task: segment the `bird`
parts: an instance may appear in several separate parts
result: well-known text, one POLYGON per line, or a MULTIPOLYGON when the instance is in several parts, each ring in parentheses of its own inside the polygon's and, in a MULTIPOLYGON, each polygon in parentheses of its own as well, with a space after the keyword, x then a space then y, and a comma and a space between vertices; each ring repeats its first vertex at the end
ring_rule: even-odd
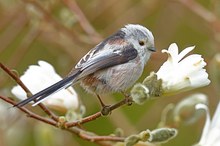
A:
POLYGON ((80 85, 87 91, 93 94, 97 95, 103 107, 104 105, 99 96, 100 94, 109 93, 120 92, 124 92, 136 82, 142 74, 144 69, 145 65, 149 59, 152 53, 156 51, 154 43, 154 37, 151 31, 145 27, 141 25, 137 24, 127 24, 120 29, 115 33, 105 39, 89 51, 86 55, 82 57, 79 61, 66 77, 54 84, 48 87, 28 98, 24 100, 17 103, 14 107, 21 107, 33 101, 36 102, 32 105, 36 105, 43 101, 46 98, 62 89, 64 89, 80 81, 80 85))

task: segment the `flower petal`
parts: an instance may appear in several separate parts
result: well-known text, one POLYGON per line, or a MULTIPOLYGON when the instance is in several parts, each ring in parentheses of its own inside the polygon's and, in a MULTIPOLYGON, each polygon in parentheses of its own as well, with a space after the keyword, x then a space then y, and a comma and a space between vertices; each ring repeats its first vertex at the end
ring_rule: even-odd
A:
POLYGON ((180 53, 178 56, 178 61, 179 61, 187 54, 195 48, 195 46, 190 46, 192 47, 188 47, 186 48, 181 52, 180 53))
MULTIPOLYGON (((212 128, 216 128, 220 129, 220 102, 219 102, 216 110, 213 117, 211 126, 212 128)), ((219 134, 220 136, 220 133, 219 134)))
POLYGON ((211 121, 208 107, 206 106, 208 105, 202 104, 197 104, 195 108, 198 109, 200 109, 205 110, 206 114, 206 120, 205 125, 203 129, 203 132, 201 138, 199 142, 199 145, 205 146, 206 142, 206 138, 208 137, 209 129, 210 129, 210 125, 211 121))
POLYGON ((23 100, 27 98, 25 91, 19 86, 14 86, 11 91, 13 95, 15 95, 19 100, 23 100))
POLYGON ((202 146, 219 146, 220 144, 220 118, 219 114, 220 110, 220 103, 219 103, 214 115, 213 120, 212 118, 212 122, 210 119, 210 115, 209 112, 208 107, 202 107, 203 106, 197 105, 201 107, 197 107, 199 109, 205 109, 207 117, 206 116, 206 121, 201 138, 199 142, 199 145, 202 146))
POLYGON ((194 88, 202 87, 208 85, 210 82, 210 80, 207 80, 208 76, 208 74, 207 74, 205 69, 202 69, 202 70, 192 73, 189 75, 189 78, 191 82, 191 86, 194 88))
POLYGON ((177 57, 178 59, 178 47, 176 43, 172 43, 169 47, 168 50, 164 50, 166 49, 162 50, 162 53, 167 53, 168 55, 168 61, 169 61, 174 64, 177 63, 178 63, 177 57))
POLYGON ((185 68, 186 71, 191 71, 192 69, 197 70, 198 70, 206 66, 206 62, 205 64, 203 57, 202 59, 201 55, 197 54, 193 54, 189 56, 188 56, 179 62, 179 65, 183 67, 181 68, 185 68), (184 67, 188 67, 188 69, 187 69, 184 67))

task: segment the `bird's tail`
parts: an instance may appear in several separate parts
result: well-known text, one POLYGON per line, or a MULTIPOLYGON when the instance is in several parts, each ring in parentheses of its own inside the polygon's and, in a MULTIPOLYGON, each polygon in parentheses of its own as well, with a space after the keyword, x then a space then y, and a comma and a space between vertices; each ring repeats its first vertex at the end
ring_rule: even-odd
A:
POLYGON ((38 104, 39 103, 48 96, 61 90, 62 89, 66 88, 73 84, 73 83, 78 75, 82 72, 78 71, 77 71, 73 73, 62 80, 54 84, 39 92, 35 94, 29 98, 25 99, 26 100, 21 101, 15 105, 13 106, 16 107, 21 107, 27 104, 32 101, 36 102, 33 105, 33 106, 38 104))

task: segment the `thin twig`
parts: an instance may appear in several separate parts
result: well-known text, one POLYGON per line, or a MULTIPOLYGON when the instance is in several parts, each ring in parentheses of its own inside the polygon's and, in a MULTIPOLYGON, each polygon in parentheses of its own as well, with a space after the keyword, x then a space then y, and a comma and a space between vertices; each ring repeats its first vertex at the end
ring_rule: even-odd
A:
POLYGON ((73 128, 66 129, 69 130, 67 131, 73 132, 82 138, 85 139, 95 142, 96 141, 115 141, 120 142, 124 141, 125 138, 124 137, 112 136, 98 136, 93 134, 95 133, 90 133, 79 128, 75 127, 73 128))
MULTIPOLYGON (((41 121, 48 124, 53 126, 57 126, 57 122, 47 118, 42 117, 28 110, 27 108, 23 107, 17 107, 18 109, 27 114, 27 116, 37 120, 40 121, 41 121)), ((12 100, 9 98, 4 97, 0 95, 0 98, 8 103, 13 104, 11 105, 16 105, 16 102, 12 100)))
MULTIPOLYGON (((70 122, 66 122, 64 126, 64 127, 68 128, 83 124, 94 120, 100 117, 101 115, 102 117, 102 113, 100 112, 98 112, 94 114, 84 118, 78 121, 70 122)), ((127 97, 117 103, 112 105, 108 106, 109 107, 108 110, 110 110, 106 112, 110 113, 115 109, 116 109, 124 105, 132 102, 132 99, 129 97, 127 97)))
POLYGON ((72 122, 66 122, 64 126, 64 127, 68 128, 72 127, 86 123, 90 121, 92 121, 100 117, 101 116, 101 112, 98 112, 94 114, 86 117, 80 120, 72 122))
POLYGON ((133 101, 131 97, 125 97, 124 99, 115 104, 111 106, 110 105, 110 109, 111 111, 120 107, 123 105, 127 104, 130 105, 133 101))
MULTIPOLYGON (((5 66, 0 62, 0 68, 1 68, 11 77, 15 80, 18 85, 20 85, 21 88, 28 94, 32 95, 32 94, 29 89, 25 86, 18 76, 13 73, 10 69, 5 66)), ((41 109, 50 117, 55 121, 58 121, 58 116, 57 116, 45 106, 41 103, 39 104, 38 104, 41 109)))

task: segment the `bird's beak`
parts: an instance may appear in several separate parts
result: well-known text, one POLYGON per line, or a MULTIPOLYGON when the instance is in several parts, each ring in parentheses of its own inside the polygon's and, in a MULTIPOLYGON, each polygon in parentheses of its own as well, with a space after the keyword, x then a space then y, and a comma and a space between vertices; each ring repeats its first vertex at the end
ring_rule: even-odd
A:
POLYGON ((156 52, 156 48, 154 47, 150 47, 147 49, 153 52, 156 52))

